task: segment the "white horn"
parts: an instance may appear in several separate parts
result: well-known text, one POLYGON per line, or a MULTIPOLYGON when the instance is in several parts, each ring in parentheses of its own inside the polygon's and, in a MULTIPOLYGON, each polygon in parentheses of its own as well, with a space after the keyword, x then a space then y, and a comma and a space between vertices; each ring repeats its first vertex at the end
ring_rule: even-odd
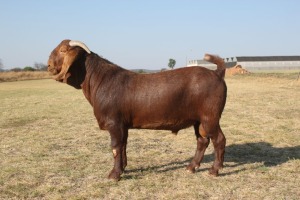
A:
POLYGON ((78 46, 82 48, 89 54, 91 53, 91 52, 87 46, 83 43, 79 41, 71 40, 69 43, 70 46, 78 46))

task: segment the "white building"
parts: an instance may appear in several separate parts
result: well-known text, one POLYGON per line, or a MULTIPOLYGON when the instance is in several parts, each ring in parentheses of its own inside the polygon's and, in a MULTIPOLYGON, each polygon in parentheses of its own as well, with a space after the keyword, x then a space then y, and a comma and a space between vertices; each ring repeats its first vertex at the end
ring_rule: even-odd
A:
MULTIPOLYGON (((224 58, 225 64, 227 68, 232 67, 236 65, 240 65, 244 68, 248 70, 284 70, 299 69, 300 71, 300 56, 260 56, 252 57, 248 56, 243 56, 241 57, 232 57, 224 58)), ((187 66, 201 66, 206 67, 212 69, 216 69, 216 65, 213 64, 203 60, 190 60, 187 66)))

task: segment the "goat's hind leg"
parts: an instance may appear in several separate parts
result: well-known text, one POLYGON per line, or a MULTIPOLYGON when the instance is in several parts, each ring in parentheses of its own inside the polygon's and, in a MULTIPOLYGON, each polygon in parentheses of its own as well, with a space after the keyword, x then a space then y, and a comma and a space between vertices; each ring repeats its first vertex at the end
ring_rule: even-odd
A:
POLYGON ((195 133, 197 141, 197 147, 194 158, 193 159, 189 165, 188 165, 186 169, 190 172, 193 173, 195 172, 195 169, 200 167, 200 164, 203 159, 205 151, 209 144, 210 140, 205 136, 204 138, 201 133, 201 135, 200 135, 202 127, 200 124, 201 123, 196 123, 194 126, 195 133), (200 133, 199 130, 199 126, 200 128, 200 133))
POLYGON ((223 167, 224 158, 226 142, 226 139, 219 125, 216 134, 212 135, 212 137, 211 138, 214 146, 215 154, 215 159, 213 165, 209 171, 210 174, 216 176, 218 176, 218 173, 219 169, 223 167))

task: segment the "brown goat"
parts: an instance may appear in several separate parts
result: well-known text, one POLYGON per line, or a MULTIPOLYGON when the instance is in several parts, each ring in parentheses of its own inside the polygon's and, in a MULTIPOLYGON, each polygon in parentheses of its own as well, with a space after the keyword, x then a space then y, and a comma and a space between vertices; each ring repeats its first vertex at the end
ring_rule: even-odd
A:
POLYGON ((197 140, 197 147, 195 155, 191 163, 187 166, 187 170, 194 173, 195 169, 199 167, 210 139, 212 140, 215 151, 215 159, 213 165, 210 170, 210 174, 217 176, 219 170, 223 165, 226 139, 219 125, 219 121, 225 105, 227 89, 224 79, 225 69, 223 60, 216 56, 205 54, 205 60, 217 64, 217 70, 211 70, 201 67, 190 67, 150 74, 138 74, 124 69, 118 66, 90 51, 83 43, 76 41, 64 40, 53 50, 49 58, 48 65, 48 71, 55 75, 57 81, 64 82, 78 89, 82 89, 85 96, 94 109, 94 113, 99 125, 100 129, 109 131, 111 138, 111 144, 114 160, 114 166, 107 178, 119 180, 127 164, 126 148, 128 135, 128 130, 133 128, 138 129, 170 130, 175 133, 182 129, 193 126, 197 140))

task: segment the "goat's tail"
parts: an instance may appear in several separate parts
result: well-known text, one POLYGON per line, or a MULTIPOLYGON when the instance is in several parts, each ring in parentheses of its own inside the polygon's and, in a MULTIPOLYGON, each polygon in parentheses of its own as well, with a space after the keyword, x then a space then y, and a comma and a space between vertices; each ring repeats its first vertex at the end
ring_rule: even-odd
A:
POLYGON ((204 59, 205 60, 209 62, 213 63, 217 65, 216 73, 222 78, 224 78, 225 74, 226 67, 225 66, 224 60, 218 56, 209 54, 205 54, 204 59))

